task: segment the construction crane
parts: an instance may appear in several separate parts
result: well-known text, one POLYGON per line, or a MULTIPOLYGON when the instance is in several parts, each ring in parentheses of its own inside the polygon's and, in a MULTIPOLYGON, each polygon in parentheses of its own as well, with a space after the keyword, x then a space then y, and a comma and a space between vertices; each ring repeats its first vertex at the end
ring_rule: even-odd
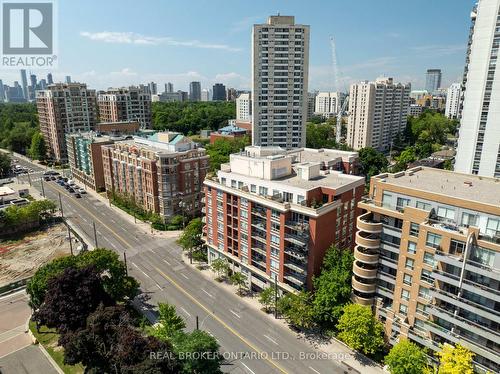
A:
MULTIPOLYGON (((335 89, 338 94, 338 98, 340 99, 342 95, 341 93, 340 80, 340 75, 338 67, 337 57, 336 50, 336 46, 334 36, 330 37, 330 41, 332 53, 332 63, 334 78, 335 89)), ((336 140, 337 144, 340 144, 342 140, 342 136, 341 132, 342 128, 342 114, 346 111, 349 100, 349 97, 346 93, 346 96, 339 111, 337 112, 336 121, 336 140)))

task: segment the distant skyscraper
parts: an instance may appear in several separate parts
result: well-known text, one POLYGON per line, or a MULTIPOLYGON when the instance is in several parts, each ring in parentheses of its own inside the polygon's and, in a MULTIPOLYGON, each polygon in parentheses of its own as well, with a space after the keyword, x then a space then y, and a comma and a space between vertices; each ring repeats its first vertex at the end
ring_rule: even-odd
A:
POLYGON ((342 93, 336 92, 319 92, 315 99, 315 108, 314 110, 315 114, 320 115, 324 117, 331 117, 337 114, 341 109, 342 104, 346 96, 342 93))
POLYGON ((430 93, 433 93, 437 91, 441 86, 441 80, 442 74, 440 69, 429 69, 427 70, 426 79, 426 85, 425 89, 430 93))
POLYGON ((30 79, 29 96, 29 100, 32 101, 35 99, 35 92, 37 88, 37 78, 35 74, 30 74, 30 79))
POLYGON ((490 177, 500 177, 500 64, 498 60, 500 33, 497 28, 500 21, 499 9, 500 5, 500 0, 481 0, 472 13, 473 26, 467 58, 465 81, 465 85, 456 159, 455 160, 455 171, 490 177))
POLYGON ((150 82, 148 85, 150 93, 153 95, 156 95, 157 93, 157 83, 153 82, 150 82))
POLYGON ((315 107, 316 97, 318 93, 316 92, 309 92, 308 95, 307 100, 307 104, 306 121, 309 121, 314 115, 315 107))
POLYGON ((5 90, 2 80, 0 80, 0 102, 4 102, 5 100, 5 90))
POLYGON ((349 115, 347 130, 347 144, 356 150, 367 147, 372 147, 381 151, 389 150, 394 139, 405 130, 407 123, 407 116, 409 108, 409 95, 411 88, 410 84, 394 83, 392 78, 379 78, 374 82, 367 81, 351 85, 350 89, 349 104, 349 115))
POLYGON ((213 85, 213 93, 212 100, 215 101, 226 101, 226 86, 220 83, 217 83, 213 85))
POLYGON ((258 24, 253 26, 252 41, 252 110, 253 114, 252 127, 252 137, 253 145, 264 146, 280 146, 287 149, 304 147, 306 138, 305 124, 306 120, 308 94, 309 36, 310 29, 308 25, 295 24, 294 16, 270 16, 266 24, 258 24))
POLYGON ((203 89, 201 92, 201 101, 204 102, 210 101, 210 91, 207 89, 203 89))
POLYGON ((39 83, 39 86, 41 90, 42 90, 46 89, 47 85, 47 83, 45 79, 41 79, 39 83))
POLYGON ((168 93, 172 93, 174 92, 174 88, 173 83, 169 82, 165 84, 165 92, 168 93))
POLYGON ((53 78, 52 73, 48 73, 47 76, 47 82, 49 85, 54 83, 53 80, 53 78))
POLYGON ((71 78, 72 77, 68 75, 68 76, 65 77, 65 80, 66 84, 70 84, 72 82, 71 78))
POLYGON ((250 122, 251 120, 251 112, 252 114, 251 106, 251 94, 249 93, 241 93, 236 100, 236 120, 239 121, 246 122, 250 122))
POLYGON ((235 101, 238 96, 238 93, 236 89, 234 88, 228 88, 226 98, 227 96, 227 101, 235 101))
POLYGON ((23 95, 24 99, 27 100, 29 99, 28 85, 27 80, 26 70, 25 69, 21 69, 20 71, 21 77, 21 83, 23 95))
POLYGON ((200 101, 201 99, 201 86, 200 82, 196 81, 194 81, 190 83, 189 90, 189 100, 192 101, 200 101))
POLYGON ((460 99, 461 91, 461 87, 460 83, 454 83, 447 89, 446 104, 445 113, 446 117, 453 119, 458 118, 460 99))

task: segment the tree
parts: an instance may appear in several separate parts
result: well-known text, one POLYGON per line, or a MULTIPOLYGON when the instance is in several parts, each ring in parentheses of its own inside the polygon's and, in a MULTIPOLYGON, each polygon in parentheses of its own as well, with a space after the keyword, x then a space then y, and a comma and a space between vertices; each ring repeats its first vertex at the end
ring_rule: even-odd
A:
POLYGON ((226 274, 229 270, 229 266, 226 260, 222 258, 218 258, 213 261, 212 262, 211 267, 213 271, 217 274, 217 279, 220 280, 222 279, 222 274, 226 274))
POLYGON ((60 341, 64 348, 64 363, 72 365, 82 363, 88 373, 135 373, 139 372, 150 373, 178 373, 180 369, 174 354, 171 344, 150 336, 145 337, 130 324, 131 319, 123 306, 117 306, 105 307, 101 306, 88 317, 85 328, 74 332, 68 333, 61 337, 60 341))
POLYGON ((394 172, 405 171, 409 164, 417 160, 416 148, 414 147, 408 147, 397 157, 396 158, 396 164, 393 166, 392 171, 394 172))
POLYGON ((203 331, 195 330, 190 333, 181 333, 175 334, 173 341, 174 351, 182 364, 182 373, 188 374, 193 373, 204 374, 221 373, 220 366, 224 360, 222 355, 219 354, 219 345, 214 337, 203 331))
POLYGON ((38 323, 46 326, 50 328, 56 328, 59 333, 74 331, 85 326, 86 318, 101 304, 107 306, 113 304, 113 300, 104 290, 99 274, 94 267, 91 266, 78 269, 73 267, 66 268, 60 275, 52 278, 48 281, 47 290, 43 303, 40 307, 34 314, 34 320, 38 323))
POLYGON ((439 365, 438 374, 474 374, 473 363, 474 353, 459 344, 455 346, 448 344, 444 344, 441 351, 436 353, 439 359, 439 365))
POLYGON ((274 305, 275 301, 275 291, 273 287, 267 287, 260 292, 259 297, 259 301, 264 307, 265 312, 269 312, 272 305, 276 306, 274 305))
POLYGON ((236 153, 240 151, 250 144, 250 140, 248 136, 237 138, 231 139, 223 138, 217 139, 214 143, 209 145, 206 147, 207 153, 210 157, 210 171, 214 171, 219 170, 221 164, 229 162, 229 158, 230 154, 236 153))
POLYGON ((300 329, 311 329, 314 325, 314 312, 311 301, 312 297, 310 293, 306 291, 302 291, 296 294, 289 293, 279 299, 277 306, 279 313, 283 315, 288 323, 300 329))
POLYGON ((392 374, 425 374, 427 370, 427 358, 425 352, 417 345, 405 339, 406 340, 401 340, 395 345, 392 348, 384 360, 385 364, 388 365, 389 371, 392 374))
POLYGON ((321 323, 329 327, 333 327, 341 316, 342 308, 349 302, 352 290, 351 285, 353 257, 352 253, 348 250, 342 250, 334 246, 331 246, 324 257, 322 269, 320 276, 314 279, 315 294, 313 302, 315 318, 321 323))
POLYGON ((11 159, 9 154, 8 153, 0 152, 0 177, 1 177, 9 175, 10 170, 11 166, 11 159))
POLYGON ((239 272, 233 272, 235 273, 231 275, 230 279, 231 283, 237 286, 238 288, 238 295, 242 295, 242 289, 247 286, 246 285, 247 278, 243 273, 239 272))
POLYGON ((307 123, 306 128, 306 146, 309 148, 313 148, 317 149, 322 148, 336 148, 335 133, 335 124, 323 123, 318 124, 312 123, 307 123))
POLYGON ((365 354, 375 354, 384 346, 383 331, 383 326, 372 313, 369 307, 356 304, 349 304, 343 307, 343 313, 339 320, 337 327, 338 334, 337 337, 352 348, 365 354))
POLYGON ((192 252, 197 249, 203 244, 203 240, 201 239, 202 233, 203 224, 200 218, 195 218, 189 222, 177 242, 183 249, 189 253, 189 257, 192 264, 192 252))
POLYGON ((46 153, 47 153, 45 141, 43 135, 39 132, 35 132, 32 137, 31 142, 30 150, 29 151, 30 156, 34 159, 42 161, 46 159, 46 153))
POLYGON ((152 336, 154 336, 163 341, 170 341, 176 333, 181 332, 186 326, 184 321, 181 317, 177 315, 175 307, 166 303, 158 303, 159 310, 159 314, 158 321, 149 331, 152 336))
POLYGON ((388 160, 384 155, 373 148, 369 147, 366 147, 359 150, 359 154, 360 170, 361 174, 365 175, 366 180, 368 183, 371 177, 377 175, 386 170, 388 164, 388 160))

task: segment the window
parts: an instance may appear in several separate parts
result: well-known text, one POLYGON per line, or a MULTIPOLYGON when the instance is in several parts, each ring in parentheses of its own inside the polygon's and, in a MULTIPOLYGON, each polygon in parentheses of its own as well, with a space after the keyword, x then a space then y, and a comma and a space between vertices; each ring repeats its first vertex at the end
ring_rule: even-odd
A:
POLYGON ((237 181, 233 180, 231 180, 231 186, 232 188, 236 188, 237 184, 237 181))
POLYGON ((410 203, 410 199, 399 197, 397 199, 397 204, 396 208, 399 212, 400 211, 404 210, 404 207, 408 206, 410 203))
POLYGON ((272 234, 271 235, 271 243, 278 244, 279 246, 280 241, 280 237, 276 235, 272 234))
POLYGON ((428 265, 433 266, 435 265, 435 261, 434 256, 432 253, 426 252, 424 253, 423 262, 428 265))
POLYGON ((438 209, 437 213, 438 217, 446 219, 453 220, 455 219, 455 209, 446 207, 439 206, 438 209))
POLYGON ((468 227, 469 226, 477 226, 477 215, 475 214, 464 212, 463 214, 462 212, 462 217, 461 224, 468 227))
POLYGON ((430 290, 429 289, 422 286, 420 286, 419 289, 419 297, 429 300, 431 299, 430 292, 430 290))
POLYGON ((405 273, 403 279, 404 284, 411 285, 412 283, 412 275, 408 274, 405 273))
POLYGON ((255 193, 256 191, 256 185, 252 184, 251 184, 250 188, 250 192, 255 193))
POLYGON ((246 219, 248 218, 248 212, 243 210, 240 210, 240 217, 246 219))
POLYGON ((407 315, 408 310, 408 306, 403 304, 400 304, 399 312, 404 315, 407 315))
POLYGON ((419 225, 416 223, 410 223, 410 235, 417 237, 419 233, 419 225))
POLYGON ((279 223, 275 222, 271 222, 271 230, 276 231, 278 231, 279 233, 280 227, 279 223))
POLYGON ((279 257, 279 249, 274 247, 271 247, 271 255, 277 257, 279 257))
POLYGON ((279 220, 280 216, 280 212, 276 210, 273 209, 271 213, 272 218, 278 218, 279 220))
POLYGON ((243 208, 244 205, 244 207, 248 206, 248 200, 245 198, 240 198, 240 203, 243 208))
POLYGON ((492 267, 495 259, 495 252, 491 250, 477 246, 473 248, 473 250, 471 254, 471 260, 480 264, 492 267))
POLYGON ((425 202, 419 201, 416 202, 416 206, 419 210, 420 209, 427 211, 430 211, 431 209, 431 204, 425 202))
POLYGON ((421 276, 421 280, 425 282, 430 284, 434 284, 434 279, 432 275, 432 272, 426 269, 422 269, 421 276))
POLYGON ((260 186, 259 189, 259 195, 267 196, 268 194, 268 189, 269 188, 260 186))
POLYGON ((392 207, 392 195, 384 192, 383 194, 382 201, 382 205, 385 207, 392 207))
POLYGON ((451 239, 450 244, 450 246, 449 250, 450 254, 461 254, 464 252, 466 244, 465 243, 465 242, 454 239, 451 239))
POLYGON ((410 292, 408 290, 402 289, 401 294, 401 298, 404 300, 409 301, 410 297, 410 292))
POLYGON ((486 230, 486 234, 489 236, 494 237, 500 234, 500 219, 488 218, 486 230))
POLYGON ((424 303, 417 302, 416 309, 417 312, 425 316, 429 315, 428 314, 427 309, 427 305, 423 304, 424 303))
POLYGON ((271 259, 270 262, 271 269, 272 268, 278 270, 279 268, 279 262, 275 260, 271 259))
POLYGON ((408 246, 407 250, 409 254, 415 254, 416 252, 417 244, 414 242, 410 241, 408 242, 408 246))
POLYGON ((427 233, 426 244, 428 247, 437 248, 440 246, 441 240, 442 239, 441 235, 430 232, 427 233))
POLYGON ((405 267, 408 269, 413 270, 414 268, 414 260, 409 258, 407 258, 405 263, 405 267))
POLYGON ((241 231, 248 231, 248 224, 246 222, 242 222, 241 221, 240 226, 241 231))

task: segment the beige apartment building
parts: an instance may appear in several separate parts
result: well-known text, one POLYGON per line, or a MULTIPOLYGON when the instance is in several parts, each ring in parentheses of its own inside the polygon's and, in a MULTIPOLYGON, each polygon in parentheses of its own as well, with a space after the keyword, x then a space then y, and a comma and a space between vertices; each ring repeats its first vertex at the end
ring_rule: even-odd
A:
POLYGON ((145 88, 131 86, 126 88, 111 88, 104 92, 99 93, 98 97, 99 117, 100 122, 113 122, 132 121, 139 122, 142 128, 147 129, 151 128, 152 124, 151 113, 151 93, 145 88))
POLYGON ((309 34, 309 25, 296 24, 293 16, 278 16, 269 16, 267 23, 253 25, 252 43, 252 144, 258 146, 277 146, 287 149, 305 147, 306 131, 305 127, 308 105, 309 34))
POLYGON ((96 94, 95 90, 87 89, 86 84, 76 83, 56 83, 48 86, 47 90, 36 90, 36 97, 37 110, 39 118, 40 128, 46 143, 48 155, 49 159, 63 163, 67 161, 67 154, 65 136, 68 133, 86 132, 94 129, 97 121, 97 111, 96 94))
POLYGON ((358 218, 352 282, 354 302, 374 307, 376 314, 383 322, 390 343, 395 344, 400 338, 407 338, 433 351, 440 351, 440 343, 460 344, 468 348, 475 354, 474 361, 478 372, 500 372, 500 180, 429 168, 416 167, 396 174, 382 174, 372 178, 369 197, 357 206, 365 212, 358 218))
POLYGON ((392 78, 384 78, 379 78, 374 82, 365 81, 360 83, 352 84, 350 88, 349 105, 349 114, 347 130, 347 144, 356 150, 366 147, 372 147, 380 151, 386 151, 390 149, 392 143, 399 133, 401 133, 405 130, 407 122, 407 116, 409 108, 409 95, 411 88, 410 84, 395 83, 392 78))
POLYGON ((139 137, 102 146, 102 157, 104 173, 105 188, 110 193, 114 192, 134 198, 137 204, 142 206, 144 210, 157 213, 167 221, 175 214, 193 216, 201 212, 202 187, 209 165, 209 157, 203 148, 198 148, 192 140, 179 133, 169 132, 161 132, 147 138, 139 137))

